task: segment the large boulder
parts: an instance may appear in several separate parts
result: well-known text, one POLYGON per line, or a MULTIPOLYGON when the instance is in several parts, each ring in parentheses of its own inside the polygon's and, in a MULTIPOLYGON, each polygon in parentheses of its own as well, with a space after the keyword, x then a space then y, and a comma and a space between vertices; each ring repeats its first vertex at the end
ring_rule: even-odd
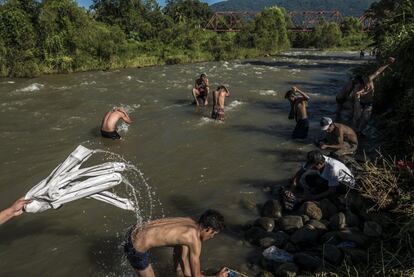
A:
POLYGON ((358 227, 360 223, 360 220, 358 216, 350 211, 351 210, 347 210, 345 215, 346 219, 346 226, 351 227, 358 227))
POLYGON ((323 235, 322 234, 321 240, 324 244, 328 244, 337 245, 341 241, 338 235, 338 232, 336 231, 330 231, 332 232, 328 232, 323 235))
POLYGON ((334 215, 330 218, 329 227, 330 229, 335 230, 341 230, 345 228, 346 226, 346 217, 344 213, 341 212, 334 215))
POLYGON ((261 217, 256 220, 254 224, 256 226, 262 227, 265 231, 270 232, 272 232, 275 226, 275 222, 274 219, 267 217, 261 217))
POLYGON ((259 245, 264 248, 267 248, 273 245, 274 245, 279 248, 282 248, 286 244, 289 239, 289 235, 288 235, 282 231, 277 231, 279 232, 273 233, 274 232, 267 233, 265 237, 261 238, 259 241, 259 245))
POLYGON ((245 233, 246 240, 247 239, 250 243, 254 244, 258 244, 261 239, 267 236, 268 232, 266 232, 263 228, 255 226, 251 228, 245 233))
POLYGON ((311 220, 309 220, 306 224, 306 225, 311 226, 320 232, 320 234, 322 234, 326 232, 327 230, 327 226, 321 222, 313 219, 311 220))
POLYGON ((290 253, 295 253, 299 251, 299 249, 296 245, 291 242, 287 242, 284 248, 284 250, 285 250, 290 253))
POLYGON ((290 238, 291 241, 295 244, 300 246, 315 245, 316 245, 320 236, 320 232, 315 228, 313 226, 307 225, 303 227, 294 232, 290 238))
POLYGON ((320 220, 322 217, 322 211, 315 202, 312 202, 308 201, 303 204, 300 209, 301 214, 306 215, 310 218, 313 219, 320 220))
POLYGON ((348 229, 341 230, 341 231, 337 233, 339 238, 344 241, 351 241, 355 243, 356 245, 361 246, 366 246, 369 242, 369 238, 361 232, 352 230, 353 229, 346 228, 348 229))
POLYGON ((295 262, 301 269, 308 270, 312 272, 314 272, 319 269, 322 265, 322 261, 319 257, 305 253, 298 253, 294 255, 294 260, 295 262))
POLYGON ((280 277, 295 277, 297 274, 299 270, 298 266, 296 264, 292 263, 285 263, 276 268, 278 269, 274 272, 275 276, 280 277))
POLYGON ((337 208, 329 199, 325 198, 319 202, 319 206, 322 212, 322 218, 326 219, 330 219, 331 217, 337 213, 338 213, 338 209, 337 208))
POLYGON ((331 244, 324 244, 322 254, 323 252, 323 258, 330 263, 334 265, 339 265, 342 263, 344 256, 343 252, 335 246, 331 244))
POLYGON ((282 206, 279 200, 268 200, 264 205, 262 209, 261 214, 263 217, 278 218, 282 217, 282 210, 283 212, 282 206))
POLYGON ((283 216, 278 222, 281 230, 292 233, 302 227, 303 227, 303 222, 301 217, 299 216, 283 216))
POLYGON ((374 237, 376 238, 381 236, 382 234, 382 227, 377 223, 373 221, 368 221, 364 223, 364 227, 363 231, 365 235, 370 237, 374 237))

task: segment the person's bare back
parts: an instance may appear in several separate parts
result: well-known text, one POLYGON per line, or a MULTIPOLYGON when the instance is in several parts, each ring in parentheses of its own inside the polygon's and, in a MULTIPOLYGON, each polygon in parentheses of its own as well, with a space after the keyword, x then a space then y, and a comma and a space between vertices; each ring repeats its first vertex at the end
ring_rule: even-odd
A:
POLYGON ((115 139, 119 139, 120 137, 116 130, 116 125, 119 120, 123 120, 125 122, 129 124, 132 123, 132 122, 125 110, 121 108, 113 108, 113 109, 109 111, 105 114, 101 124, 101 133, 103 137, 115 139))
MULTIPOLYGON (((137 227, 128 234, 126 242, 124 246, 124 250, 130 263, 140 277, 151 277, 155 276, 153 269, 151 265, 148 250, 158 247, 174 247, 174 255, 177 273, 180 276, 188 276, 201 277, 206 276, 201 273, 200 257, 201 253, 202 242, 211 239, 224 228, 224 219, 221 214, 213 210, 207 210, 200 218, 198 222, 190 218, 176 217, 178 218, 165 218, 148 222, 141 226, 137 227)), ((226 269, 222 268, 215 276, 222 277, 227 277, 226 269)))

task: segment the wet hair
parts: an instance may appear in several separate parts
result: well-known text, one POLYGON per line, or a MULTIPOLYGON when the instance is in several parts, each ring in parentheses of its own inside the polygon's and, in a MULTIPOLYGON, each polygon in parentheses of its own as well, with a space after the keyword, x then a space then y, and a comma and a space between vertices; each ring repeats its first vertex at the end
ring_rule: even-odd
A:
POLYGON ((224 90, 227 92, 228 92, 228 90, 225 86, 221 85, 219 87, 218 85, 217 91, 224 90))
POLYGON ((315 150, 307 153, 307 164, 310 165, 315 165, 320 163, 324 163, 325 161, 325 159, 321 152, 319 150, 315 150))
POLYGON ((218 232, 222 231, 225 227, 224 221, 224 217, 217 211, 210 209, 206 211, 205 211, 200 217, 198 222, 201 227, 201 228, 206 229, 210 228, 215 231, 218 232))
POLYGON ((208 76, 204 73, 203 72, 200 76, 200 78, 203 78, 208 76))
POLYGON ((290 91, 287 91, 285 95, 285 99, 287 99, 293 96, 295 96, 295 92, 292 90, 288 90, 290 91))

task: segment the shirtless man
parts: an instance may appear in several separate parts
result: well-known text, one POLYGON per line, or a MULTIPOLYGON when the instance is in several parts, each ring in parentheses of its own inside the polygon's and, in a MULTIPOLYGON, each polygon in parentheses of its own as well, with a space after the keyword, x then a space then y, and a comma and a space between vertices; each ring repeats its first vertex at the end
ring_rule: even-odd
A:
MULTIPOLYGON (((201 272, 200 256, 201 254, 202 242, 210 239, 225 228, 223 215, 213 210, 208 210, 201 215, 198 223, 190 218, 167 218, 151 221, 138 228, 134 227, 128 232, 124 248, 127 258, 139 277, 154 277, 155 275, 152 267, 150 263, 150 256, 148 251, 152 248, 161 247, 174 247, 174 257, 177 274, 179 276, 205 277, 201 272)), ((223 268, 214 276, 221 277, 227 277, 227 268, 223 268)))
POLYGON ((320 122, 321 126, 321 130, 326 132, 326 139, 319 142, 319 146, 322 150, 329 149, 335 151, 337 155, 341 156, 344 155, 350 155, 354 154, 357 149, 358 145, 358 141, 357 136, 353 129, 343 124, 338 123, 334 123, 331 118, 327 117, 323 117, 320 122))
POLYGON ((229 97, 230 93, 228 89, 224 86, 219 86, 215 92, 214 90, 213 97, 213 105, 212 118, 216 120, 219 120, 223 121, 224 119, 224 115, 225 97, 229 97))
POLYGON ((132 122, 125 110, 122 108, 118 108, 114 107, 112 110, 107 112, 104 117, 102 121, 101 129, 101 133, 102 137, 116 139, 120 139, 121 137, 116 130, 116 125, 117 123, 120 119, 129 124, 133 123, 132 122))
POLYGON ((192 94, 194 98, 194 100, 197 106, 199 106, 198 98, 202 98, 204 106, 207 106, 208 104, 209 85, 209 81, 207 78, 206 74, 202 73, 199 78, 195 80, 195 85, 192 91, 192 94))
POLYGON ((361 75, 356 75, 347 83, 341 91, 337 93, 336 98, 337 107, 336 114, 336 122, 350 122, 352 121, 354 105, 354 99, 353 95, 358 91, 362 89, 364 85, 363 79, 361 75))
POLYGON ((292 139, 303 139, 307 138, 308 134, 309 127, 309 123, 307 111, 307 104, 310 97, 304 92, 297 88, 298 87, 293 86, 292 89, 286 92, 285 97, 291 104, 291 110, 289 114, 289 119, 295 119, 297 123, 295 128, 292 134, 292 139), (299 97, 294 93, 299 93, 300 95, 299 97))
POLYGON ((0 211, 0 225, 1 225, 10 220, 11 218, 16 217, 22 214, 24 205, 25 205, 31 202, 31 200, 27 200, 23 197, 19 199, 13 204, 8 208, 2 211, 0 211))
POLYGON ((353 124, 357 131, 359 133, 363 131, 368 123, 371 117, 374 97, 374 79, 378 77, 381 73, 393 63, 395 62, 395 58, 390 57, 387 64, 382 66, 376 71, 372 74, 367 77, 363 77, 363 83, 359 91, 356 92, 354 96, 354 103, 353 124))

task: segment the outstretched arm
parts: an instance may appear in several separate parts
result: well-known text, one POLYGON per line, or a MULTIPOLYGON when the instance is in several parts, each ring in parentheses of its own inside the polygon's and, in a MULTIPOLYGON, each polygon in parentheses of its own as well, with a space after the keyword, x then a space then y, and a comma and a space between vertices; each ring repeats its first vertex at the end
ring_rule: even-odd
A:
POLYGON ((300 94, 307 100, 311 99, 310 98, 306 93, 302 91, 298 88, 295 86, 292 87, 292 88, 294 92, 298 92, 300 94))
POLYGON ((20 215, 23 213, 23 209, 24 205, 31 202, 31 200, 26 200, 22 197, 23 198, 18 199, 15 203, 8 208, 0 212, 0 225, 4 224, 6 222, 12 218, 20 215))
POLYGON ((376 78, 387 68, 393 63, 395 62, 395 58, 391 57, 390 57, 387 64, 384 65, 379 68, 378 69, 378 70, 374 72, 374 73, 369 76, 369 80, 372 81, 376 78))

